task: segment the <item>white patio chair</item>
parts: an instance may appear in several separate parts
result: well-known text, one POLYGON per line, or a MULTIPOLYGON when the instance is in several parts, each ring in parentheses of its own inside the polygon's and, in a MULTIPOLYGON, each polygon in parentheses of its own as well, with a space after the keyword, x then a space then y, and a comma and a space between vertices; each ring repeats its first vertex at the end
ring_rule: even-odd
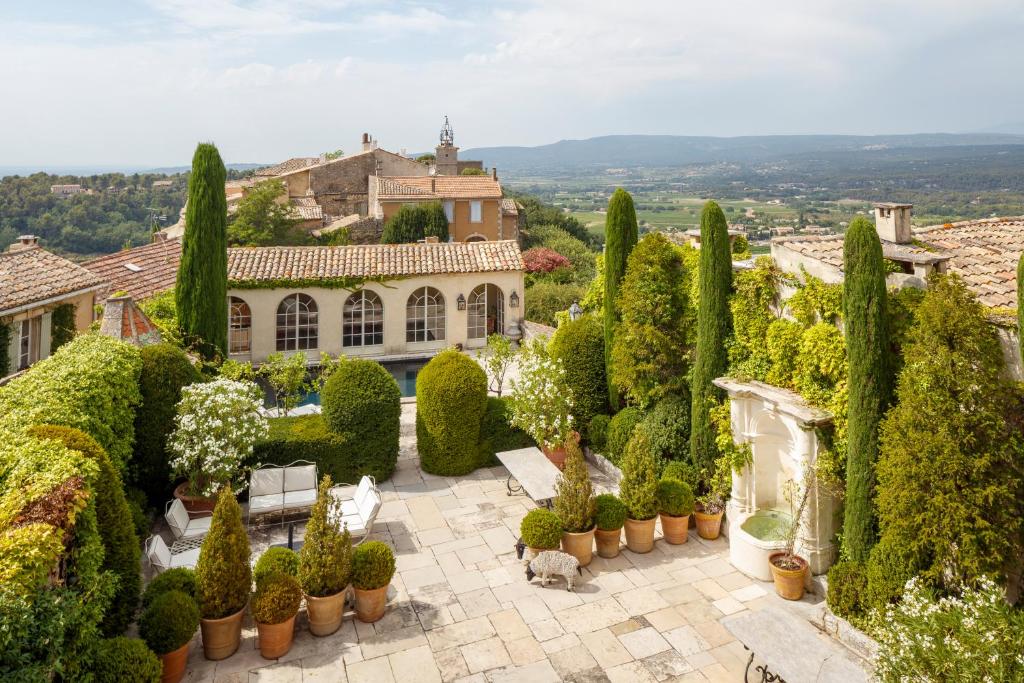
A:
POLYGON ((308 461, 299 460, 285 466, 268 465, 254 470, 251 475, 247 516, 247 526, 252 516, 280 512, 282 526, 286 513, 310 509, 317 499, 317 468, 315 464, 308 461))
POLYGON ((212 518, 212 512, 204 512, 196 513, 202 516, 192 518, 181 501, 176 498, 165 505, 165 518, 176 540, 188 538, 201 538, 208 533, 212 518))
POLYGON ((368 538, 371 533, 377 515, 382 503, 382 496, 372 477, 363 476, 357 486, 346 484, 332 487, 331 495, 341 503, 340 520, 336 512, 331 521, 341 527, 347 527, 353 538, 358 538, 357 545, 368 538))
POLYGON ((201 539, 194 538, 181 542, 177 542, 168 548, 160 535, 153 535, 146 541, 145 546, 146 555, 157 574, 172 568, 195 568, 199 558, 201 543, 201 539))
POLYGON ((247 526, 253 515, 260 515, 284 510, 284 469, 276 466, 258 468, 253 471, 250 479, 249 498, 247 512, 247 526))

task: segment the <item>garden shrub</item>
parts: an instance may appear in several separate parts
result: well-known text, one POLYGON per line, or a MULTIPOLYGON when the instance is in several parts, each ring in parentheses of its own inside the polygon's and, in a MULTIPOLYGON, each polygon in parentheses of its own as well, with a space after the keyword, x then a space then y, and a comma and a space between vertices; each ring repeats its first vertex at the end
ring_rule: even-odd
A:
POLYGON ((184 351, 168 342, 141 347, 142 368, 138 383, 142 401, 135 414, 135 434, 134 457, 130 471, 130 479, 135 485, 144 491, 152 504, 162 504, 166 498, 171 482, 171 471, 167 449, 167 440, 174 427, 175 408, 180 400, 182 388, 202 379, 201 375, 184 351))
POLYGON ((363 590, 372 590, 388 585, 393 577, 395 569, 395 559, 391 548, 386 544, 380 541, 367 541, 354 549, 352 559, 352 583, 354 587, 363 590))
POLYGON ((612 493, 604 493, 595 497, 595 524, 598 529, 612 531, 622 528, 628 515, 628 510, 623 502, 612 493))
POLYGON ((620 496, 628 511, 630 518, 634 520, 646 520, 655 517, 658 512, 656 469, 656 462, 647 436, 641 431, 637 431, 629 441, 622 462, 622 478, 620 482, 620 496))
POLYGON ((97 645, 92 671, 94 683, 122 683, 127 680, 136 683, 160 683, 162 676, 162 662, 143 640, 136 638, 116 637, 102 640, 97 645))
POLYGON ((543 225, 530 228, 531 238, 541 241, 540 245, 563 255, 571 264, 573 281, 584 285, 590 282, 596 274, 595 263, 595 254, 587 244, 563 229, 553 225, 543 225))
POLYGON ((605 375, 603 330, 600 320, 594 316, 586 315, 574 321, 568 321, 559 326, 552 338, 550 345, 551 356, 561 361, 565 374, 565 380, 573 399, 573 415, 575 424, 581 427, 587 426, 594 415, 608 412, 607 380, 605 375))
POLYGON ((686 483, 692 491, 697 492, 700 481, 700 472, 686 459, 682 460, 672 460, 667 462, 662 470, 661 475, 662 478, 675 479, 686 483))
POLYGON ((379 362, 363 359, 350 359, 338 365, 326 382, 321 396, 323 419, 330 430, 344 437, 363 452, 363 460, 376 463, 390 475, 398 458, 401 405, 401 393, 396 380, 379 362))
POLYGON ((253 595, 251 608, 254 620, 264 624, 279 624, 296 615, 301 604, 303 595, 301 586, 296 578, 289 574, 281 572, 271 572, 258 581, 253 595))
POLYGON ((297 553, 287 547, 270 547, 257 560, 253 569, 253 579, 257 587, 263 579, 274 573, 282 573, 293 577, 297 576, 299 564, 299 558, 297 553))
POLYGON ((686 392, 667 396, 660 400, 650 412, 646 414, 638 426, 646 434, 657 457, 662 460, 689 459, 690 415, 690 398, 686 392))
POLYGON ((116 593, 104 617, 102 628, 105 635, 111 636, 123 633, 127 627, 138 603, 141 583, 139 539, 136 535, 131 516, 123 491, 120 476, 97 441, 78 429, 52 425, 39 425, 29 429, 28 434, 40 439, 51 439, 59 442, 69 449, 80 452, 98 464, 99 474, 93 487, 98 527, 104 550, 101 570, 110 571, 117 577, 116 593))
POLYGON ((142 615, 139 621, 139 634, 153 652, 160 656, 176 650, 191 641, 199 625, 200 617, 199 609, 194 599, 182 592, 171 590, 156 597, 142 615))
POLYGON ((512 380, 512 393, 510 397, 510 423, 528 433, 542 449, 555 449, 563 447, 567 441, 579 439, 573 414, 573 396, 566 382, 566 373, 561 361, 551 356, 546 346, 541 339, 535 339, 523 345, 519 355, 519 376, 512 380))
POLYGON ((636 407, 630 406, 625 408, 611 418, 607 432, 607 441, 605 455, 614 463, 619 464, 625 452, 626 447, 643 418, 643 413, 636 407))
POLYGON ((582 286, 549 281, 537 281, 527 287, 525 294, 525 307, 524 314, 526 320, 544 325, 557 326, 556 314, 568 310, 574 301, 578 301, 582 299, 586 291, 582 286))
POLYGON ((481 425, 487 403, 487 381, 485 373, 475 361, 455 350, 446 350, 433 357, 419 373, 417 379, 416 434, 422 469, 432 474, 447 476, 457 476, 469 473, 479 465, 481 425))
POLYGON ((526 545, 532 548, 543 549, 556 549, 560 546, 562 531, 562 520, 555 512, 541 508, 536 508, 528 512, 521 521, 520 530, 521 537, 526 545))
POLYGON ((522 430, 512 426, 509 421, 510 413, 509 399, 489 396, 487 400, 486 408, 481 425, 480 465, 485 466, 498 465, 496 453, 535 446, 534 440, 522 430))
POLYGON ((347 527, 341 532, 330 519, 340 514, 340 502, 330 494, 332 483, 331 475, 324 475, 319 484, 317 501, 313 504, 303 544, 300 550, 297 577, 305 593, 315 597, 325 597, 336 594, 348 585, 351 577, 351 537, 347 527))
POLYGON ((158 596, 171 591, 178 591, 196 600, 198 588, 194 569, 183 567, 169 569, 156 576, 147 586, 142 597, 142 606, 145 610, 158 596))
POLYGON ((864 568, 867 587, 862 602, 863 608, 876 608, 881 609, 900 598, 907 582, 917 574, 921 563, 915 561, 902 550, 896 547, 892 540, 883 537, 870 551, 869 558, 864 568))
POLYGON ((554 511, 561 518, 563 529, 568 532, 578 533, 587 531, 593 527, 594 519, 594 500, 593 489, 582 450, 576 442, 570 439, 565 445, 566 457, 563 470, 558 476, 555 486, 556 492, 554 511))
POLYGON ((525 270, 529 274, 546 273, 552 273, 557 270, 565 269, 567 271, 571 266, 569 259, 550 248, 544 247, 533 247, 523 252, 522 256, 525 270))
POLYGON ((593 415, 587 428, 586 436, 591 447, 595 450, 603 453, 606 448, 608 432, 611 420, 611 416, 604 414, 593 415))
POLYGON ((125 489, 125 496, 134 529, 137 537, 141 539, 146 538, 149 534, 151 527, 150 508, 145 492, 137 488, 129 487, 125 489))
POLYGON ((658 512, 672 516, 684 516, 689 515, 693 512, 695 503, 693 491, 688 484, 680 479, 663 477, 657 483, 657 494, 658 512))
POLYGON ((843 560, 833 565, 828 572, 828 582, 827 603, 832 612, 841 617, 848 619, 861 617, 866 609, 868 582, 864 563, 849 560, 843 560))
POLYGON ((204 619, 220 619, 234 614, 243 608, 248 600, 252 581, 249 540, 241 517, 241 509, 229 487, 225 487, 219 494, 208 534, 203 542, 196 568, 198 603, 204 619))

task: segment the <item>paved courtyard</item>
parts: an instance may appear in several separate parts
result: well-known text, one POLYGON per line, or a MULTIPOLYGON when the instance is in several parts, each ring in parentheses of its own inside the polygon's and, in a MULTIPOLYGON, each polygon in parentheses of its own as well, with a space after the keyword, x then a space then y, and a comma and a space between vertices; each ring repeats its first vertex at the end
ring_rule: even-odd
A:
MULTIPOLYGON (((255 627, 247 616, 240 651, 222 663, 205 661, 198 634, 192 644, 187 681, 347 681, 352 683, 550 681, 742 681, 749 654, 721 622, 732 615, 769 608, 789 609, 768 584, 752 580, 734 570, 728 561, 727 540, 703 541, 692 530, 688 543, 676 547, 659 540, 650 554, 638 555, 624 549, 618 558, 607 560, 596 557, 569 593, 559 581, 544 589, 537 579, 528 584, 514 550, 521 518, 535 505, 527 497, 506 495, 504 468, 483 469, 461 478, 438 478, 420 471, 415 450, 414 405, 405 405, 402 417, 402 451, 395 475, 381 486, 385 500, 373 535, 395 548, 397 564, 385 617, 375 624, 363 624, 348 614, 341 629, 331 637, 312 637, 301 611, 292 651, 278 661, 263 660, 257 649, 255 627)), ((254 550, 283 536, 276 530, 256 537, 254 550)), ((758 652, 768 659, 800 656, 799 652, 758 652)), ((602 490, 610 488, 606 479, 594 471, 595 485, 602 490)))

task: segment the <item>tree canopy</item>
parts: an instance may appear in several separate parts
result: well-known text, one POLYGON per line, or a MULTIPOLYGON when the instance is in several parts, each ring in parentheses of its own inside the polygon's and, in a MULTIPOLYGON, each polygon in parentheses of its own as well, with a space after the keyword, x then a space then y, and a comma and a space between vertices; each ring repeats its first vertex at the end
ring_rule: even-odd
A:
POLYGON ((232 215, 227 228, 228 240, 232 245, 249 246, 260 246, 298 244, 307 242, 307 234, 294 230, 300 221, 294 217, 291 207, 287 202, 286 187, 281 180, 266 180, 248 190, 238 204, 236 212, 232 215))

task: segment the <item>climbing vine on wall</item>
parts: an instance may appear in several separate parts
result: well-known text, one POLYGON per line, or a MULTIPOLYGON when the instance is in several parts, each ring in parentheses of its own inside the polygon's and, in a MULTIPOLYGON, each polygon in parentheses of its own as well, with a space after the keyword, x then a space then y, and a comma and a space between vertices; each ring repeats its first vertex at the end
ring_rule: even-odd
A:
POLYGON ((52 312, 51 323, 51 344, 50 353, 53 354, 62 346, 74 338, 76 329, 75 321, 76 311, 76 305, 68 303, 57 306, 52 312))
POLYGON ((5 321, 0 320, 0 377, 5 377, 9 372, 10 368, 9 347, 12 329, 11 325, 5 321))

